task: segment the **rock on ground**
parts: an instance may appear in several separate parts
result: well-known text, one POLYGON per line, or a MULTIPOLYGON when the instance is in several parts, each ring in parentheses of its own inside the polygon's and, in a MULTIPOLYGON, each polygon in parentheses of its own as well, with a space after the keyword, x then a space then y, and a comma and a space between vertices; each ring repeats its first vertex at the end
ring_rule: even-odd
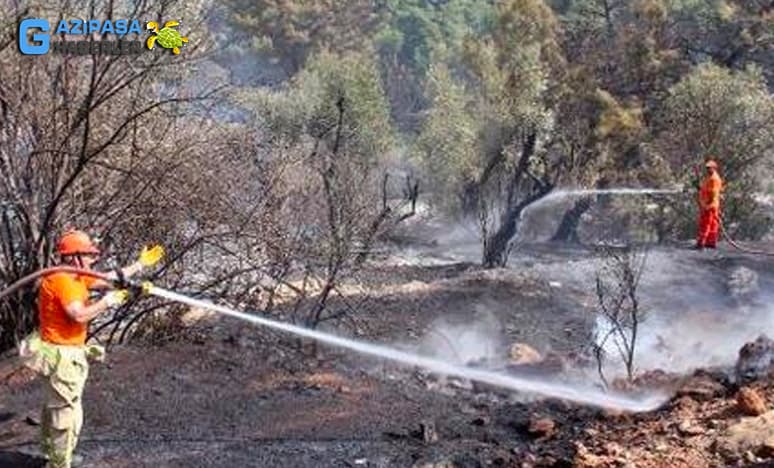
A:
POLYGON ((517 342, 511 345, 509 354, 510 358, 510 363, 514 365, 531 364, 537 363, 541 361, 542 357, 540 353, 530 346, 526 344, 517 342))
POLYGON ((740 349, 737 362, 735 368, 737 381, 744 382, 763 378, 769 375, 774 365, 774 341, 764 335, 760 335, 755 341, 747 343, 740 349))
POLYGON ((762 450, 768 451, 770 447, 774 447, 774 412, 769 412, 757 417, 747 417, 743 418, 737 423, 731 425, 715 440, 715 450, 728 460, 737 460, 743 458, 747 452, 758 453, 762 450))
POLYGON ((738 392, 736 397, 737 405, 742 413, 749 416, 760 416, 768 411, 767 403, 764 397, 761 396, 759 392, 752 388, 746 387, 742 387, 738 392))

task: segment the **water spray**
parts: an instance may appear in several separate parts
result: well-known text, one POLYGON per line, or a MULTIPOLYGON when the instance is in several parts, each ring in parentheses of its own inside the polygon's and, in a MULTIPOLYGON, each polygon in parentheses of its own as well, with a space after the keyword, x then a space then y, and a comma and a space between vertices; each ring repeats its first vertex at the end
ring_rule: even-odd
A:
MULTIPOLYGON (((579 197, 593 195, 678 195, 686 193, 684 188, 665 189, 643 188, 614 188, 610 189, 584 189, 562 190, 553 191, 544 197, 531 204, 522 212, 522 216, 528 211, 547 202, 572 197, 579 197)), ((722 216, 719 221, 721 233, 724 239, 733 247, 739 251, 756 255, 770 256, 774 256, 774 252, 769 252, 750 248, 741 245, 731 237, 726 228, 726 223, 722 216)))
POLYGON ((540 206, 549 202, 553 202, 572 197, 580 197, 592 195, 671 195, 684 194, 684 188, 663 189, 649 188, 612 188, 608 189, 578 189, 556 190, 552 191, 543 197, 530 204, 519 214, 522 219, 528 212, 540 206))
POLYGON ((558 190, 553 191, 527 206, 521 214, 545 203, 552 201, 556 201, 571 197, 580 197, 592 195, 675 195, 684 193, 683 188, 666 189, 644 188, 612 188, 608 189, 580 189, 558 190))
POLYGON ((398 362, 407 365, 420 367, 441 374, 459 377, 517 391, 527 392, 598 407, 638 412, 655 410, 668 400, 668 396, 663 394, 653 394, 638 398, 606 392, 593 388, 580 388, 566 383, 545 381, 494 372, 471 367, 452 364, 435 358, 413 354, 385 346, 346 338, 234 310, 205 301, 193 298, 154 286, 149 290, 150 294, 173 301, 208 310, 255 324, 260 325, 359 353, 398 362))
MULTIPOLYGON (((194 298, 145 283, 144 293, 161 298, 214 312, 241 320, 317 341, 329 345, 411 366, 420 367, 443 375, 454 376, 516 391, 538 394, 544 396, 597 407, 634 412, 653 411, 668 401, 669 395, 662 393, 656 393, 635 397, 604 391, 598 388, 582 387, 563 382, 546 380, 531 376, 523 377, 454 364, 436 358, 414 354, 386 346, 342 337, 238 311, 203 300, 194 298)), ((40 277, 55 273, 64 272, 94 277, 106 280, 106 275, 96 272, 68 267, 53 267, 27 276, 0 292, 0 299, 10 294, 24 285, 40 277)), ((131 283, 132 288, 139 290, 139 284, 131 283)))
POLYGON ((640 188, 614 188, 610 189, 589 189, 567 190, 560 190, 552 192, 543 198, 544 199, 560 198, 566 196, 606 195, 633 195, 680 194, 685 192, 682 188, 668 189, 640 188))

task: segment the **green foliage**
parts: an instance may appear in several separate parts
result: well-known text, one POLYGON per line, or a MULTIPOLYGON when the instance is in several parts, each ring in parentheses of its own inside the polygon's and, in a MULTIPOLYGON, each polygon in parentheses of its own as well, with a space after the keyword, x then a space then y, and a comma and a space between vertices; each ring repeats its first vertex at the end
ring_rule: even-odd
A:
MULTIPOLYGON (((345 109, 343 137, 358 153, 376 158, 386 152, 394 141, 389 119, 388 107, 381 84, 377 66, 368 54, 352 53, 341 56, 333 53, 324 52, 313 58, 295 81, 301 94, 308 98, 307 125, 313 135, 323 135, 335 126, 335 121, 338 117, 337 102, 341 98, 345 109)), ((328 134, 326 138, 331 139, 333 135, 328 134)))
POLYGON ((603 90, 597 90, 597 98, 601 108, 601 112, 598 119, 595 133, 598 138, 603 139, 616 135, 620 137, 634 138, 643 130, 644 126, 642 110, 639 106, 626 106, 621 104, 610 94, 603 90))
POLYGON ((255 109, 269 131, 269 136, 296 143, 307 137, 322 139, 332 148, 338 135, 334 132, 339 118, 338 103, 344 106, 343 127, 339 136, 349 150, 365 158, 363 162, 375 163, 394 144, 394 136, 389 120, 388 107, 381 85, 378 70, 370 55, 354 52, 342 54, 324 51, 310 58, 305 68, 279 91, 252 90, 242 93, 241 97, 255 109))
MULTIPOLYGON (((661 115, 660 145, 674 172, 680 180, 695 187, 699 180, 690 170, 702 162, 705 157, 712 156, 719 161, 722 176, 726 179, 725 215, 727 222, 739 224, 739 234, 751 237, 760 236, 769 226, 753 200, 754 192, 765 188, 761 170, 770 159, 774 143, 774 101, 768 91, 760 70, 753 67, 735 73, 715 65, 705 64, 698 67, 672 88, 661 115)), ((685 203, 679 213, 684 215, 693 208, 692 201, 685 203)))
POLYGON ((478 112, 482 120, 491 120, 485 125, 499 134, 498 128, 505 130, 516 127, 525 128, 547 128, 552 118, 547 100, 552 68, 562 65, 558 55, 556 22, 549 8, 540 0, 514 0, 499 4, 497 23, 492 35, 479 40, 471 39, 466 41, 463 58, 471 84, 471 92, 478 94, 478 112))
POLYGON ((774 121, 774 104, 759 69, 753 67, 736 73, 715 65, 705 64, 698 67, 670 90, 670 94, 665 103, 662 121, 667 130, 665 136, 676 151, 676 163, 683 163, 710 153, 716 154, 723 163, 728 176, 735 177, 756 175, 742 172, 755 169, 755 164, 764 158, 774 143, 774 129, 771 125, 774 121))
POLYGON ((759 2, 739 0, 719 0, 709 1, 687 0, 665 0, 673 26, 673 37, 683 50, 687 59, 696 64, 709 57, 719 63, 729 67, 740 68, 746 63, 756 63, 771 68, 771 54, 774 43, 774 19, 770 13, 770 7, 759 2))
POLYGON ((559 24, 552 10, 541 0, 511 0, 498 4, 498 19, 494 35, 497 45, 505 57, 513 53, 518 54, 524 45, 540 46, 543 60, 561 60, 559 55, 558 36, 559 24))
POLYGON ((495 10, 491 3, 473 0, 453 0, 435 3, 422 0, 391 0, 386 3, 380 29, 374 37, 374 43, 378 52, 382 73, 395 122, 403 132, 414 134, 421 125, 421 114, 429 103, 429 96, 425 93, 428 69, 434 63, 443 63, 453 68, 458 63, 464 40, 469 36, 477 37, 490 31, 493 26, 495 10))
POLYGON ((724 0, 715 0, 711 1, 703 0, 665 0, 665 6, 672 14, 691 15, 696 17, 700 17, 708 21, 712 21, 725 19, 729 19, 737 11, 732 4, 724 0))
POLYGON ((417 76, 423 76, 435 60, 453 61, 455 54, 459 52, 464 39, 469 36, 478 36, 492 30, 496 13, 491 3, 472 0, 451 0, 437 6, 423 0, 395 0, 387 2, 387 9, 390 13, 385 18, 382 28, 376 36, 375 42, 381 54, 412 70, 417 76))
POLYGON ((626 2, 622 0, 567 0, 565 5, 559 10, 562 21, 567 28, 581 30, 587 33, 591 33, 602 32, 613 26, 612 22, 626 5, 626 2))
POLYGON ((416 5, 404 5, 396 10, 387 30, 400 38, 400 47, 396 51, 396 55, 399 62, 420 73, 424 72, 430 63, 435 44, 441 43, 441 32, 439 26, 434 20, 431 12, 426 9, 416 5))
MULTIPOLYGON (((550 90, 555 63, 548 62, 559 53, 557 38, 558 25, 550 10, 543 2, 535 0, 513 0, 498 4, 496 21, 492 33, 478 38, 468 37, 463 43, 462 55, 453 68, 457 74, 455 78, 449 68, 439 64, 431 68, 428 90, 432 99, 427 118, 417 139, 415 153, 426 173, 439 188, 439 197, 446 201, 445 206, 460 207, 457 203, 470 193, 471 188, 498 181, 508 173, 502 169, 515 166, 521 154, 519 148, 522 141, 532 135, 548 136, 553 129, 554 117, 550 90)), ((544 175, 548 165, 539 159, 546 154, 541 150, 530 155, 530 166, 536 175, 544 175)))
POLYGON ((479 124, 475 116, 470 111, 470 99, 463 85, 452 78, 447 68, 442 65, 431 67, 428 78, 428 93, 431 97, 431 105, 413 150, 416 159, 434 188, 433 197, 438 206, 453 212, 460 208, 459 192, 461 188, 475 180, 479 169, 477 165, 478 157, 476 141, 479 124))
POLYGON ((301 69, 309 55, 324 48, 332 49, 337 51, 356 50, 368 39, 379 23, 379 11, 367 0, 227 0, 226 4, 229 8, 229 21, 239 30, 251 36, 257 51, 283 64, 291 76, 301 69))

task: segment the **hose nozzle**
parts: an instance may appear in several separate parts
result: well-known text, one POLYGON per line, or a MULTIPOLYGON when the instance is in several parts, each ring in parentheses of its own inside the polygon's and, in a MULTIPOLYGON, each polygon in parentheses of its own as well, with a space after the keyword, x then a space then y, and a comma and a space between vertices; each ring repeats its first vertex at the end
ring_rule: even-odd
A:
POLYGON ((129 291, 132 296, 149 295, 154 285, 149 281, 141 281, 128 279, 124 276, 122 271, 120 269, 116 271, 116 279, 112 281, 115 288, 120 289, 125 289, 129 291))

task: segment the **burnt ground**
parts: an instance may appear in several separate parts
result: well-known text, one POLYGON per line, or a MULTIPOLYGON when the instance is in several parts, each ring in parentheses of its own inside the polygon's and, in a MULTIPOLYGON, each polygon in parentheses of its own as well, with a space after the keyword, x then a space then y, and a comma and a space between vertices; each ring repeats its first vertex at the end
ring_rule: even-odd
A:
MULTIPOLYGON (((291 352, 252 327, 227 318, 212 318, 195 325, 208 333, 203 338, 151 347, 129 346, 113 349, 105 364, 93 364, 85 395, 86 421, 79 448, 89 467, 298 466, 302 467, 539 466, 748 466, 770 460, 761 446, 718 449, 728 429, 744 419, 734 404, 735 387, 722 373, 700 376, 682 385, 688 389, 664 408, 648 414, 624 415, 553 401, 524 402, 523 396, 490 391, 463 381, 442 381, 426 373, 319 347, 315 354, 291 352)), ((436 257, 435 265, 397 262, 374 264, 361 276, 368 279, 368 292, 347 294, 347 303, 363 305, 357 326, 340 330, 366 340, 421 347, 440 319, 451 326, 486 321, 495 336, 493 349, 507 360, 507 348, 513 342, 525 342, 543 354, 560 355, 568 368, 568 355, 581 353, 592 329, 594 250, 537 245, 523 247, 515 256, 510 269, 484 273, 465 259, 436 257)), ((766 303, 774 261, 729 250, 694 252, 680 248, 659 248, 652 253, 653 274, 644 280, 643 292, 662 314, 727 314, 745 304, 766 303), (741 266, 757 273, 756 289, 740 295, 729 289, 728 277, 741 266), (680 291, 667 300, 665 291, 680 291)), ((22 370, 0 382, 0 466, 35 466, 36 420, 40 395, 36 381, 22 370)), ((759 381, 760 393, 774 402, 774 387, 759 381)), ((769 324, 761 324, 754 331, 764 332, 769 324)))

